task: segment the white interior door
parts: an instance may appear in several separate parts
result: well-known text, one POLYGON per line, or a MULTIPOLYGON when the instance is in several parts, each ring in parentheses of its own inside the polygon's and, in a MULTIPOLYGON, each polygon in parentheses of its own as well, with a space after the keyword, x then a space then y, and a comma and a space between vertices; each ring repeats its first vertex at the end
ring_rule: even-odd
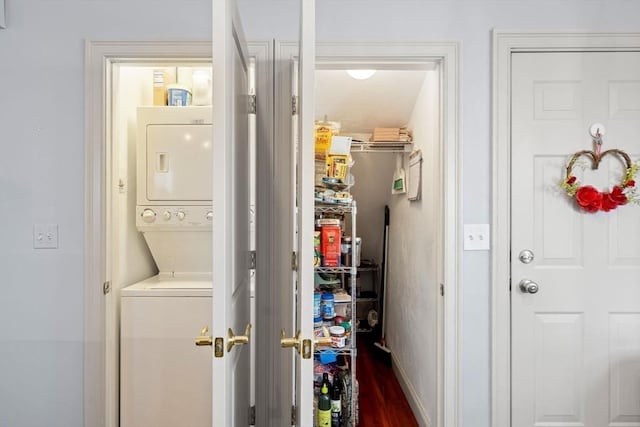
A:
POLYGON ((299 112, 298 119, 297 180, 297 246, 298 258, 296 304, 297 311, 296 316, 297 329, 302 340, 301 351, 296 357, 296 417, 298 426, 309 427, 313 426, 313 306, 314 280, 313 242, 314 224, 314 134, 315 84, 314 80, 315 68, 315 0, 302 0, 301 10, 300 35, 298 70, 298 98, 299 112))
MULTIPOLYGON (((636 161, 640 156, 640 52, 559 52, 554 53, 513 53, 512 58, 512 185, 511 189, 512 241, 511 245, 512 375, 512 426, 581 426, 592 427, 640 425, 640 237, 640 206, 626 205, 609 212, 588 213, 581 211, 559 187, 567 160, 575 152, 593 148, 588 126, 601 122, 606 128, 603 150, 617 148, 625 151, 636 161), (524 278, 536 282, 538 293, 523 292, 518 285, 524 278), (527 263, 520 255, 523 250, 530 250, 534 260, 527 263)), ((582 183, 604 190, 620 182, 625 167, 615 156, 605 156, 598 169, 575 167, 574 173, 582 183)))
POLYGON ((213 315, 211 333, 213 340, 213 426, 249 426, 250 388, 250 353, 242 338, 234 338, 233 334, 246 337, 250 330, 250 250, 251 246, 250 217, 252 186, 251 177, 256 175, 249 169, 255 166, 250 160, 249 114, 250 110, 249 88, 255 86, 249 82, 249 62, 246 45, 234 0, 215 0, 213 4, 213 182, 213 294, 212 303, 213 315))

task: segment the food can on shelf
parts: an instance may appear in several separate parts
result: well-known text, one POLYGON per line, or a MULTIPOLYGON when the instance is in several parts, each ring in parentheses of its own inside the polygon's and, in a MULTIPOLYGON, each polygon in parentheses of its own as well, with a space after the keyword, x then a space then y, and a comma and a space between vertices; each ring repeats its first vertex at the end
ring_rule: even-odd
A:
POLYGON ((342 265, 348 267, 352 266, 352 240, 351 236, 343 236, 341 246, 341 261, 342 265))

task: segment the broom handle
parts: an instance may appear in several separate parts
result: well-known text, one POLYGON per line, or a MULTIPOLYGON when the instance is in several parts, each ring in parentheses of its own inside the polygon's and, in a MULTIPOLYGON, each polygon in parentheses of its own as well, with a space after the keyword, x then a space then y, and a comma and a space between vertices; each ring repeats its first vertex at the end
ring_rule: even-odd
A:
POLYGON ((384 237, 383 268, 382 298, 383 303, 382 312, 382 341, 384 341, 386 337, 386 325, 387 291, 388 265, 388 250, 389 232, 390 214, 388 206, 385 206, 385 224, 384 237))

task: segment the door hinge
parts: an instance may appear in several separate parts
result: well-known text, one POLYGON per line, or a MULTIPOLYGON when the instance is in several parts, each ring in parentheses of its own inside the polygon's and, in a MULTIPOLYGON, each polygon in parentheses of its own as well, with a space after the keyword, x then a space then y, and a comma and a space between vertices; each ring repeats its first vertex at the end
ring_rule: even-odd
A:
POLYGON ((292 251, 291 263, 291 267, 293 271, 297 271, 298 269, 297 257, 297 253, 294 251, 293 253, 292 251))
POLYGON ((256 412, 255 405, 254 405, 249 408, 249 425, 255 425, 256 421, 256 412))
POLYGON ((103 284, 103 294, 106 295, 109 293, 110 293, 111 288, 111 284, 110 281, 105 281, 103 284))
POLYGON ((249 113, 254 115, 257 114, 257 101, 256 96, 254 93, 253 95, 249 95, 249 113))
POLYGON ((444 296, 444 284, 440 284, 440 292, 441 296, 444 296))
POLYGON ((292 95, 291 102, 292 111, 292 115, 297 115, 298 113, 298 96, 296 95, 292 95))
POLYGON ((291 407, 291 425, 297 425, 297 408, 295 405, 291 407))
POLYGON ((257 264, 256 257, 256 252, 257 251, 254 250, 250 251, 249 265, 249 269, 256 269, 256 262, 257 264))

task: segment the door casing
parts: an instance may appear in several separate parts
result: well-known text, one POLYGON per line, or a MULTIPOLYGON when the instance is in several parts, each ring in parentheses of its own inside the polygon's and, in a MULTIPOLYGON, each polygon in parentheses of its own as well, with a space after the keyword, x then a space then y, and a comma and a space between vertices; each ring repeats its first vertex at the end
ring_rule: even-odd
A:
MULTIPOLYGON (((441 68, 441 154, 443 219, 442 252, 442 274, 445 292, 441 325, 439 325, 438 378, 438 409, 437 420, 430 420, 432 427, 456 427, 461 425, 461 359, 462 319, 461 296, 462 276, 461 271, 462 249, 459 233, 462 229, 461 148, 460 91, 461 47, 459 42, 396 42, 378 41, 364 42, 342 41, 317 41, 316 46, 316 63, 325 68, 337 65, 364 63, 377 63, 408 67, 412 64, 437 63, 441 68)), ((286 83, 276 83, 276 103, 278 124, 275 129, 277 142, 289 138, 288 120, 290 116, 289 87, 286 83)), ((286 77, 290 62, 297 53, 297 42, 276 42, 276 76, 286 77)), ((408 400, 417 417, 421 415, 419 405, 408 396, 408 400)), ((279 274, 284 281, 290 270, 279 274)), ((289 160, 284 159, 282 164, 288 164, 289 160)), ((291 267, 284 265, 285 270, 291 267)))
MULTIPOLYGON (((118 292, 103 293, 103 283, 110 280, 111 274, 109 263, 110 251, 110 217, 109 213, 111 193, 110 179, 111 127, 111 81, 113 65, 117 63, 130 63, 202 60, 211 60, 211 41, 85 41, 85 172, 84 253, 85 257, 84 278, 85 283, 84 310, 84 425, 99 427, 116 427, 118 423, 118 345, 118 317, 115 309, 118 292)), ((258 157, 271 158, 273 152, 272 97, 271 83, 273 78, 271 62, 273 43, 269 41, 248 42, 251 56, 256 56, 260 69, 256 72, 258 117, 261 140, 258 146, 258 157)), ((264 211, 258 218, 258 227, 267 230, 271 220, 271 204, 269 180, 258 178, 258 203, 264 211)), ((257 271, 268 272, 272 254, 269 248, 269 236, 257 235, 257 252, 265 255, 257 257, 257 271)), ((269 174, 268 166, 259 167, 257 176, 262 177, 269 174)), ((264 345, 258 336, 256 344, 257 349, 264 345)), ((257 280, 267 281, 266 276, 257 280)))
POLYGON ((511 375, 510 280, 510 204, 510 169, 511 147, 510 133, 511 125, 510 107, 511 67, 511 54, 517 52, 572 52, 605 51, 640 51, 640 33, 600 33, 561 31, 515 31, 493 30, 492 82, 492 235, 493 249, 491 255, 491 391, 491 427, 509 427, 511 422, 511 375))

